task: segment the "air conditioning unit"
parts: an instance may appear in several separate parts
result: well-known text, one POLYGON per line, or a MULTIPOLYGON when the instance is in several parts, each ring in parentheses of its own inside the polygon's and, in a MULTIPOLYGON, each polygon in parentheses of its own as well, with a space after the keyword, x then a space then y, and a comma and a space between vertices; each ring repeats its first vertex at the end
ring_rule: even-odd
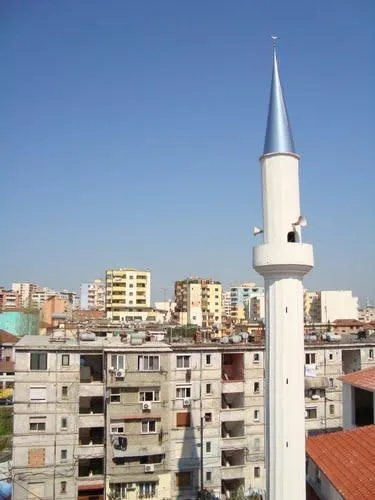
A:
POLYGON ((116 378, 120 378, 124 377, 125 371, 122 369, 118 370, 115 371, 115 376, 116 378))
POLYGON ((143 402, 142 405, 142 409, 143 411, 147 411, 151 410, 152 406, 151 402, 143 402))
POLYGON ((189 407, 191 405, 191 401, 190 398, 184 398, 183 401, 183 406, 185 407, 189 407))
POLYGON ((147 473, 154 472, 154 464, 145 464, 144 472, 147 473))

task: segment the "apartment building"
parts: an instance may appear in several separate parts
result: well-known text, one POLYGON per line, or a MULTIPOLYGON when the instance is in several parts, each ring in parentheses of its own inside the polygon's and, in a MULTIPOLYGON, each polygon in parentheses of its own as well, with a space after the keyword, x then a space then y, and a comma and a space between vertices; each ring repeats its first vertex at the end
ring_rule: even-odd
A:
POLYGON ((247 320, 264 320, 264 288, 258 286, 254 283, 243 283, 242 285, 236 286, 231 286, 230 291, 231 317, 236 322, 247 320))
POLYGON ((12 283, 12 289, 13 291, 18 293, 20 297, 20 304, 21 306, 26 308, 31 307, 32 303, 32 294, 36 291, 37 287, 37 285, 32 283, 26 282, 19 282, 17 283, 12 283))
POLYGON ((231 295, 230 290, 226 291, 223 291, 222 294, 222 315, 226 317, 230 317, 231 315, 231 295))
POLYGON ((19 339, 15 336, 6 331, 0 329, 0 397, 6 404, 12 398, 14 385, 14 378, 15 362, 14 347, 19 339))
POLYGON ((142 271, 130 268, 122 268, 118 269, 106 270, 106 317, 113 321, 143 321, 149 309, 151 311, 150 303, 151 289, 151 273, 148 271, 142 271))
MULTIPOLYGON (((129 500, 141 498, 183 500, 194 499, 201 485, 200 468, 203 459, 203 486, 221 500, 228 498, 241 488, 262 490, 265 484, 264 459, 264 345, 260 343, 165 343, 154 339, 145 343, 143 332, 100 338, 84 333, 78 338, 68 337, 57 330, 51 337, 23 337, 16 345, 13 458, 14 497, 20 500, 28 499, 32 494, 47 498, 88 500, 91 496, 103 500, 112 492, 114 497, 129 500)), ((342 395, 340 375, 375 365, 374 355, 375 341, 352 342, 347 339, 339 343, 311 342, 305 346, 305 385, 306 431, 311 434, 342 427, 342 395)))
POLYGON ((80 291, 80 308, 83 310, 105 310, 105 283, 102 279, 97 279, 90 283, 85 283, 81 284, 80 291))
POLYGON ((16 291, 11 290, 7 290, 3 288, 0 288, 0 300, 1 310, 8 311, 8 310, 12 310, 20 308, 21 304, 21 298, 20 294, 16 291))
POLYGON ((308 323, 327 323, 342 319, 347 319, 357 320, 359 315, 358 310, 358 298, 353 296, 351 290, 319 291, 311 291, 305 290, 304 295, 304 309, 305 321, 308 323))
POLYGON ((192 324, 207 328, 220 328, 222 316, 222 287, 220 282, 209 279, 195 278, 187 278, 187 279, 175 282, 175 286, 176 318, 181 325, 192 324))

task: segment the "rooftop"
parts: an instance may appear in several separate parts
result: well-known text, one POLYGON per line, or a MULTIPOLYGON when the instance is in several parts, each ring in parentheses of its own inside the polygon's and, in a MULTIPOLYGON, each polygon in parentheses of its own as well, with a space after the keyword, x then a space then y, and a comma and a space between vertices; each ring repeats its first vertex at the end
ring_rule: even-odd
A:
POLYGON ((375 483, 375 425, 371 425, 312 437, 307 440, 307 452, 310 457, 324 474, 335 488, 345 500, 374 499, 375 483))
POLYGON ((346 383, 358 388, 373 392, 375 392, 375 367, 371 367, 366 369, 350 373, 346 375, 339 377, 342 382, 346 383))
POLYGON ((0 329, 0 344, 13 344, 17 343, 19 339, 17 336, 13 335, 8 332, 4 330, 0 329))

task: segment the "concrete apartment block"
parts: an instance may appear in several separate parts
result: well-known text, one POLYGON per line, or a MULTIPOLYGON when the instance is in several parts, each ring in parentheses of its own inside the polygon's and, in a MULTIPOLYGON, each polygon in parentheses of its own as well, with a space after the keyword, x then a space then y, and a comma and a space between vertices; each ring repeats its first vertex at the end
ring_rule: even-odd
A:
MULTIPOLYGON (((143 342, 138 335, 96 337, 84 334, 79 338, 69 338, 56 331, 51 337, 28 336, 21 339, 15 346, 16 367, 15 372, 13 462, 14 498, 25 500, 34 494, 44 498, 87 500, 92 497, 103 500, 112 492, 122 499, 131 500, 142 498, 182 500, 194 498, 201 485, 200 468, 203 454, 203 487, 223 500, 242 487, 247 492, 253 488, 265 488, 264 449, 264 345, 260 343, 188 343, 143 342)), ((305 344, 305 388, 306 432, 312 434, 342 427, 342 387, 339 376, 374 365, 374 340, 350 341, 349 336, 336 342, 314 341, 305 344)))

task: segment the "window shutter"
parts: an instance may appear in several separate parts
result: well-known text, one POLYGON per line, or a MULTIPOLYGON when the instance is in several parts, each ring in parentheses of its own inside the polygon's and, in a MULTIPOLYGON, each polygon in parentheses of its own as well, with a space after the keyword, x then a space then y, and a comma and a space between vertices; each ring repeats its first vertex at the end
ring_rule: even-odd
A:
POLYGON ((46 401, 46 387, 30 387, 30 401, 46 401))
POLYGON ((181 412, 176 414, 177 419, 176 421, 177 427, 190 427, 191 416, 190 412, 181 412))

